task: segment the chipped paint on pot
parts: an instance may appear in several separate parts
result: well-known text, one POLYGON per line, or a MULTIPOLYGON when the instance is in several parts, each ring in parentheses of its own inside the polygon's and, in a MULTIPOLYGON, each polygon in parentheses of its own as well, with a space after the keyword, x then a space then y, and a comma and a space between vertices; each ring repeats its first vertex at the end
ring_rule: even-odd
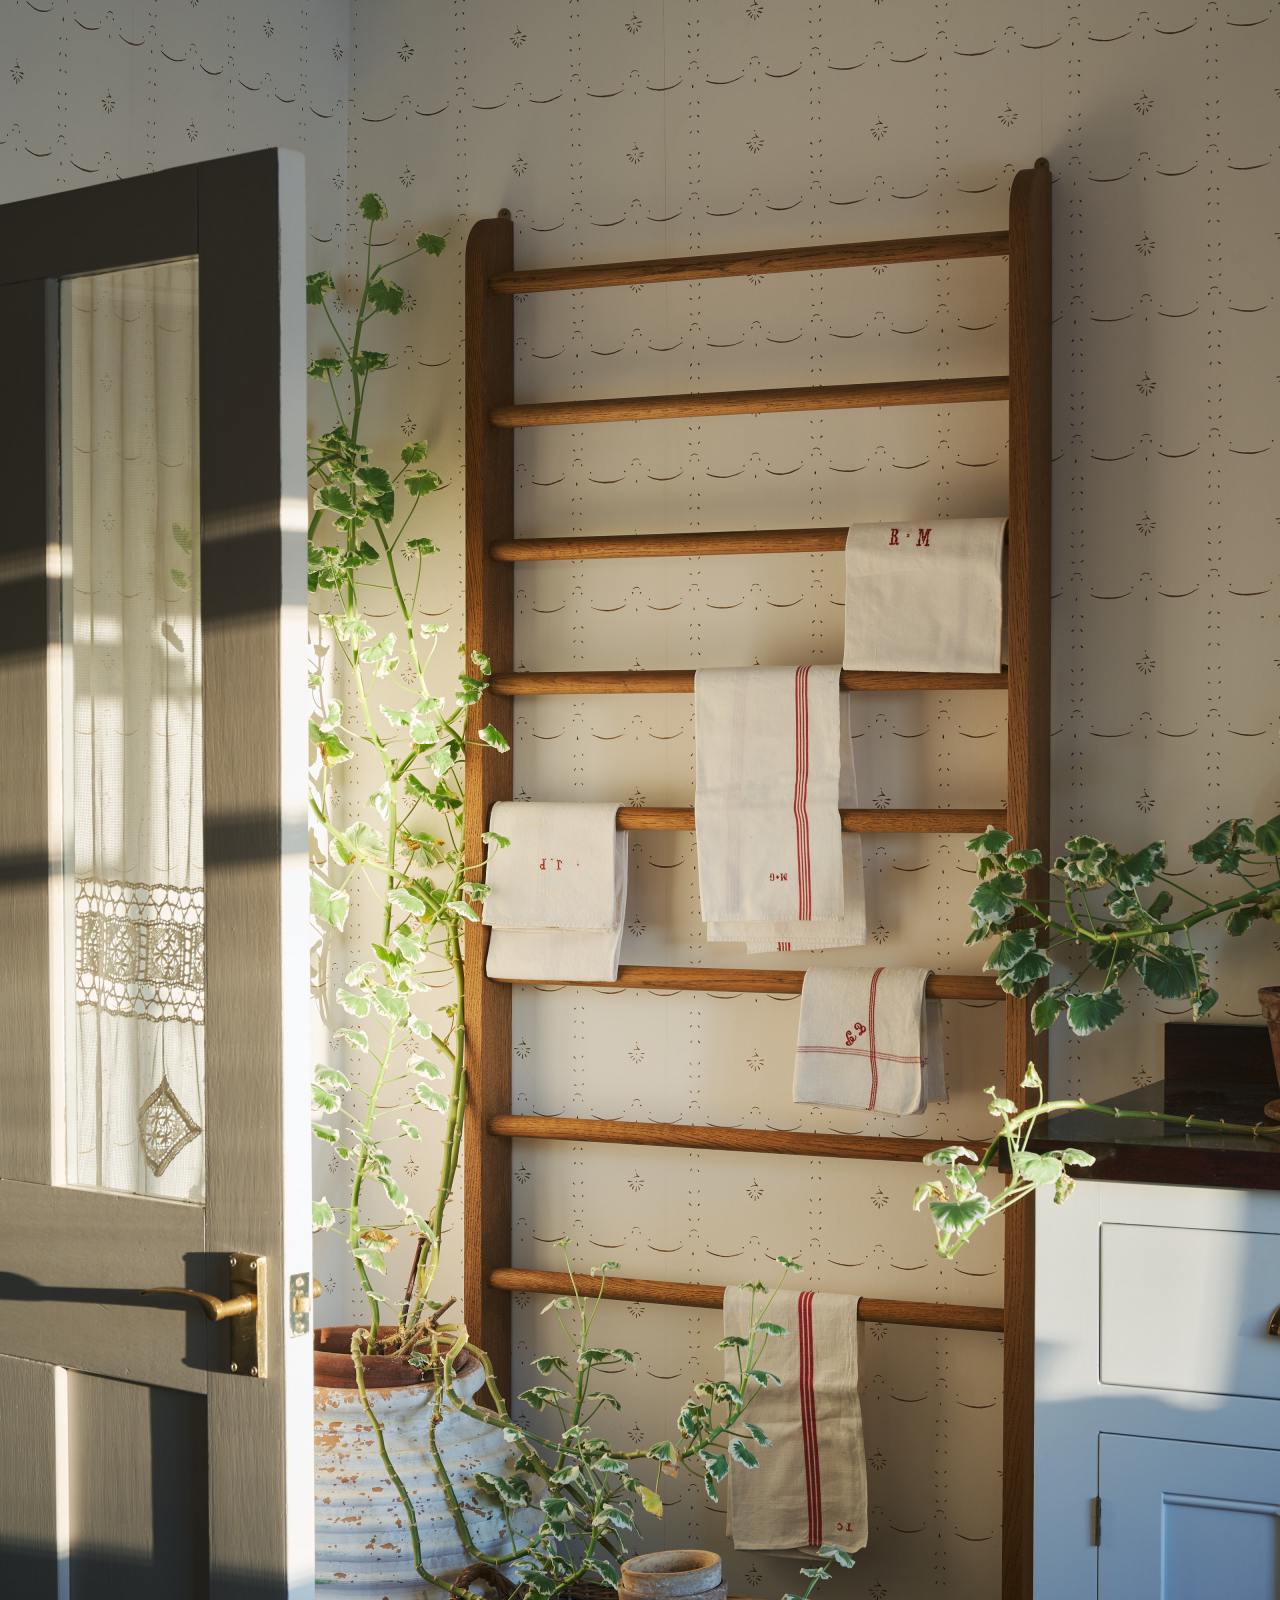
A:
MULTIPOLYGON (((316 1470, 316 1584, 340 1590, 352 1600, 377 1600, 442 1593, 425 1585, 414 1569, 410 1531, 401 1500, 382 1463, 375 1433, 361 1403, 349 1353, 351 1329, 333 1328, 316 1333, 315 1440, 316 1470)), ((405 1363, 385 1357, 366 1359, 366 1393, 383 1429, 387 1451, 414 1503, 425 1570, 451 1578, 475 1559, 464 1550, 432 1461, 429 1440, 434 1388, 405 1363)), ((505 1476, 512 1470, 512 1454, 500 1428, 447 1407, 437 1429, 436 1442, 476 1548, 499 1565, 511 1547, 500 1510, 476 1489, 475 1476, 479 1470, 505 1476)), ((455 1371, 453 1393, 472 1404, 485 1376, 475 1361, 455 1371)), ((537 1527, 536 1515, 527 1511, 512 1518, 517 1536, 528 1537, 537 1527)))

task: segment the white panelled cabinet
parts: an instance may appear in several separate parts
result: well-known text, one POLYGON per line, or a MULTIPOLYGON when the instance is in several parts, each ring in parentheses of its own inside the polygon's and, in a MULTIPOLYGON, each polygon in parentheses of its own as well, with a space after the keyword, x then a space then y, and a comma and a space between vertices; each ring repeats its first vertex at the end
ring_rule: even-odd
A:
POLYGON ((1061 1208, 1043 1193, 1037 1199, 1035 1531, 1035 1600, 1209 1600, 1280 1600, 1280 1338, 1267 1330, 1280 1304, 1280 1193, 1085 1180, 1061 1208))

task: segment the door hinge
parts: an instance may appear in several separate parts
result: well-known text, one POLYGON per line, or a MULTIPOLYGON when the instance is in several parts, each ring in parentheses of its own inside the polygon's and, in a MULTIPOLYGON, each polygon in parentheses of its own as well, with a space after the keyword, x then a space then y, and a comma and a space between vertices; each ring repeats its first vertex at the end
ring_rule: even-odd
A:
POLYGON ((1094 1497, 1090 1503, 1090 1542, 1092 1546, 1100 1547, 1101 1541, 1102 1515, 1102 1503, 1100 1497, 1094 1497))
POLYGON ((292 1274, 289 1279, 289 1323, 291 1336, 307 1335, 311 1330, 312 1281, 311 1273, 292 1274))

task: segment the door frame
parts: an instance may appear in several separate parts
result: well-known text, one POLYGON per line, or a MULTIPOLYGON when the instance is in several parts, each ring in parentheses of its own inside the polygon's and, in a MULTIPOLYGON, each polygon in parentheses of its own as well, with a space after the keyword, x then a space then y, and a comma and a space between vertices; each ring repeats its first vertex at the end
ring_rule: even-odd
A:
MULTIPOLYGON (((9 341, 8 386, 0 386, 0 428, 14 464, 9 512, 0 522, 0 586, 7 623, 0 645, 0 744, 8 763, 10 798, 0 809, 0 1075, 0 1240, 4 1239, 5 1193, 28 1214, 40 1188, 52 1226, 73 1231, 106 1204, 125 1226, 162 1201, 62 1188, 62 1143, 54 1132, 62 1074, 50 959, 63 934, 51 886, 62 871, 60 821, 51 801, 50 696, 60 694, 59 279, 186 256, 199 258, 200 525, 206 938, 205 1253, 255 1252, 262 1258, 267 1377, 255 1380, 211 1370, 192 1384, 208 1393, 210 1595, 307 1595, 312 1574, 311 1339, 289 1329, 288 1278, 311 1271, 306 761, 305 204, 301 155, 268 149, 8 204, 0 209, 0 314, 9 341)), ((66 1505, 48 1511, 65 1532, 66 1505)), ((65 1501, 55 1471, 49 1492, 65 1501)), ((115 1373, 109 1351, 97 1370, 115 1373)), ((11 1352, 39 1362, 37 1350, 11 1352)))

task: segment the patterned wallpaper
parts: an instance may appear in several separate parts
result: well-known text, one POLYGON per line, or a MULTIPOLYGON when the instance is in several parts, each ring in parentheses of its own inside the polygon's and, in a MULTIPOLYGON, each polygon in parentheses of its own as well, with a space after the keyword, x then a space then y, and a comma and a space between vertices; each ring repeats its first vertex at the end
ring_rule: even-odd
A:
MULTIPOLYGON (((1276 308, 1280 15, 1262 0, 1093 3, 567 0, 473 4, 357 4, 352 184, 379 186, 405 221, 422 215, 460 243, 467 222, 507 205, 515 216, 517 261, 538 264, 1003 226, 1012 172, 1045 153, 1055 170, 1054 835, 1089 826, 1133 843, 1196 838, 1223 808, 1268 813, 1276 806, 1276 456, 1270 399, 1280 367, 1276 308)), ((1006 412, 971 406, 531 430, 519 437, 517 517, 521 534, 824 525, 848 519, 987 514, 1005 509, 1006 412)), ((518 395, 538 398, 1002 370, 1006 327, 1003 265, 975 262, 527 297, 517 308, 518 395)), ((729 1281, 764 1271, 766 1251, 795 1250, 818 1287, 993 1303, 1000 1295, 998 1239, 945 1267, 907 1205, 916 1171, 897 1165, 529 1144, 515 1149, 516 1262, 552 1265, 563 1233, 585 1263, 612 1256, 637 1275, 729 1281)), ((791 1105, 794 1000, 589 993, 521 991, 514 1003, 518 1110, 914 1133, 982 1129, 982 1087, 997 1074, 999 1018, 989 1007, 946 1006, 952 1103, 897 1125, 791 1105)), ((872 1539, 845 1590, 883 1600, 995 1587, 999 1536, 999 1350, 991 1337, 889 1328, 863 1331, 872 1539)), ((665 666, 838 659, 842 592, 836 556, 531 566, 518 571, 517 657, 527 668, 665 666)), ((692 791, 691 703, 679 697, 530 700, 519 709, 515 788, 528 795, 687 803, 692 791)), ((866 805, 998 804, 1003 796, 1002 705, 997 696, 858 697, 858 778, 866 805)), ((868 844, 870 959, 962 968, 967 865, 961 839, 884 837, 868 844)), ((459 250, 446 257, 404 332, 387 433, 426 427, 448 466, 456 552, 461 520, 459 250)), ((714 1316, 619 1304, 604 1312, 608 1336, 639 1350, 640 1372, 621 1389, 635 1436, 665 1432, 675 1403, 714 1359, 714 1316)), ((636 835, 626 960, 723 964, 700 936, 691 838, 636 835)), ((1057 1081, 1110 1092, 1159 1073, 1163 1008, 1141 1007, 1124 1034, 1080 1048, 1054 1040, 1057 1081)), ((1221 972, 1225 1013, 1249 1018, 1276 944, 1261 934, 1221 972)), ((718 1542, 722 1522, 690 1488, 674 1491, 661 1539, 718 1542)), ((729 1564, 736 1591, 774 1593, 794 1580, 787 1563, 741 1555, 729 1564)), ((521 1350, 544 1349, 552 1337, 536 1301, 515 1312, 521 1350)))
MULTIPOLYGON (((1044 153, 1055 173, 1054 836, 1087 827, 1129 842, 1193 839, 1224 810, 1268 814, 1280 805, 1276 760, 1277 257, 1280 7, 1265 0, 862 0, 375 0, 319 5, 9 3, 0 32, 0 74, 7 74, 0 175, 9 194, 277 140, 305 148, 316 254, 349 268, 348 199, 377 186, 397 223, 448 233, 450 251, 414 276, 377 425, 388 444, 425 432, 449 484, 433 505, 445 557, 432 611, 461 621, 461 246, 471 220, 511 207, 519 263, 534 264, 1003 226, 1012 172, 1044 153)), ((538 430, 518 441, 518 527, 523 534, 821 525, 856 519, 989 514, 1005 509, 1006 421, 1003 407, 970 406, 538 430)), ((1001 1292, 997 1238, 944 1266, 907 1205, 917 1172, 900 1165, 526 1144, 515 1149, 516 1263, 550 1265, 563 1234, 585 1264, 611 1256, 636 1275, 728 1281, 758 1274, 778 1248, 803 1257, 810 1286, 994 1304, 1001 1292)), ((1006 278, 998 261, 537 296, 517 305, 518 394, 532 398, 1001 370, 1006 278)), ((951 1104, 893 1126, 789 1103, 794 1000, 599 993, 564 989, 516 997, 517 1109, 902 1133, 981 1130, 982 1087, 998 1072, 999 1014, 991 1006, 947 1006, 951 1104)), ((866 1327, 862 1340, 873 1537, 843 1592, 884 1600, 994 1588, 999 1542, 999 1350, 991 1336, 866 1327)), ((836 556, 535 566, 519 570, 518 658, 525 667, 675 666, 838 659, 842 592, 836 556)), ((657 697, 528 701, 517 718, 516 790, 533 795, 687 803, 693 783, 689 702, 657 697)), ((863 804, 999 804, 1004 790, 999 696, 860 697, 856 749, 863 804)), ((884 837, 867 842, 870 959, 962 969, 967 869, 962 839, 884 837)), ((618 1303, 602 1313, 607 1335, 639 1351, 639 1371, 621 1386, 625 1433, 661 1437, 688 1385, 714 1364, 714 1316, 618 1303)), ((626 960, 724 964, 700 939, 691 838, 635 837, 626 960)), ((1164 1007, 1146 1007, 1104 1041, 1053 1040, 1057 1083, 1111 1093, 1159 1074, 1164 1007)), ((1252 1018, 1256 984, 1274 977, 1276 942, 1259 933, 1219 970, 1225 1018, 1252 1018)), ((674 1490, 661 1542, 719 1542, 721 1522, 691 1489, 674 1490)), ((775 1594, 795 1581, 788 1563, 743 1555, 729 1564, 736 1591, 775 1594)), ((517 1306, 517 1340, 527 1355, 555 1341, 536 1304, 517 1306)), ((333 1311, 345 1306, 336 1258, 322 1253, 333 1311)))

